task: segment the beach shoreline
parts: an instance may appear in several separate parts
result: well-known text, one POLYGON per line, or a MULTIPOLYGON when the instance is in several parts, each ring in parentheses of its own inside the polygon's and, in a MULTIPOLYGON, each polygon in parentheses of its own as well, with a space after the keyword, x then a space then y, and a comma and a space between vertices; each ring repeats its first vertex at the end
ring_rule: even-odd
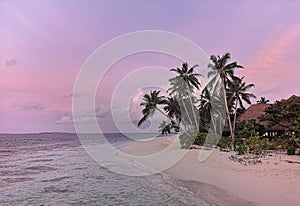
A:
MULTIPOLYGON (((162 172, 174 178, 177 185, 183 187, 199 196, 207 202, 214 205, 292 205, 300 205, 300 199, 299 195, 300 189, 300 164, 287 162, 300 162, 300 156, 288 156, 284 154, 269 156, 263 159, 261 164, 245 166, 237 162, 234 162, 228 159, 234 152, 224 152, 214 149, 211 155, 204 161, 198 161, 200 149, 188 150, 184 157, 174 165, 162 172)), ((135 142, 127 145, 121 148, 124 153, 135 155, 150 155, 163 150, 173 141, 179 137, 173 136, 169 136, 164 138, 157 138, 148 142, 135 142)), ((178 146, 177 150, 182 150, 178 146)))

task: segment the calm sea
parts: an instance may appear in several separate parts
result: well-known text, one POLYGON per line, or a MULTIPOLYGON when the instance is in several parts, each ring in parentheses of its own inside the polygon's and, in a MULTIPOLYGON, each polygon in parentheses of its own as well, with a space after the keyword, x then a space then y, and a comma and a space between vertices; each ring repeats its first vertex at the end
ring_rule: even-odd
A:
MULTIPOLYGON (((130 177, 113 173, 99 165, 87 155, 80 143, 76 134, 64 133, 43 133, 41 134, 0 134, 0 205, 80 205, 207 205, 203 200, 184 189, 172 183, 171 178, 161 174, 154 175, 143 177, 130 177)), ((110 142, 117 147, 128 143, 131 141, 121 134, 105 134, 105 136, 110 142)))

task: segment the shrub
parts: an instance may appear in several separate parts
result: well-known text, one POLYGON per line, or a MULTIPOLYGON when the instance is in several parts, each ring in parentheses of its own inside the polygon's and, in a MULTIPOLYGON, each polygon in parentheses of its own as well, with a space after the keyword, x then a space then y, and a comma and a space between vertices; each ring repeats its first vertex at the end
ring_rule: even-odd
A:
POLYGON ((201 133, 193 132, 188 132, 179 136, 180 142, 182 148, 189 148, 194 144, 201 146, 202 146, 205 144, 208 146, 215 146, 217 145, 220 138, 220 136, 214 134, 210 134, 202 132, 201 133))
POLYGON ((244 141, 238 141, 236 144, 236 146, 235 151, 239 154, 237 155, 242 155, 246 153, 247 153, 248 148, 244 141))
POLYGON ((208 134, 206 139, 205 144, 208 146, 217 146, 218 143, 221 137, 219 135, 213 134, 208 134))
POLYGON ((231 139, 228 137, 221 137, 218 143, 218 145, 220 148, 220 150, 226 150, 231 148, 231 139))
POLYGON ((195 132, 187 132, 189 133, 185 133, 179 136, 181 147, 182 148, 189 149, 194 142, 197 135, 197 133, 195 132))
POLYGON ((290 155, 295 155, 296 148, 293 146, 289 146, 287 149, 287 154, 290 155))
POLYGON ((242 139, 240 138, 236 139, 235 140, 235 151, 239 154, 237 155, 242 155, 247 153, 248 149, 247 143, 242 139))
POLYGON ((267 148, 267 150, 276 150, 277 145, 278 143, 276 141, 272 140, 272 141, 268 143, 267 148))

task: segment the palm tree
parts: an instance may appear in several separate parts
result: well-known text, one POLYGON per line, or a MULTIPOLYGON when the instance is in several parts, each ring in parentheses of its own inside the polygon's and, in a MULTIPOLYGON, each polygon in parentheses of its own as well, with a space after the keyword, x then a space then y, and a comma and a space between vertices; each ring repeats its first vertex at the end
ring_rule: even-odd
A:
POLYGON ((170 117, 177 120, 177 124, 180 124, 181 120, 181 113, 180 106, 178 102, 175 98, 171 97, 167 97, 167 98, 164 103, 167 105, 163 107, 165 108, 164 109, 169 117, 170 117))
POLYGON ((201 76, 203 76, 199 74, 194 72, 194 69, 199 65, 195 65, 190 68, 189 69, 188 63, 183 63, 181 68, 171 69, 170 71, 176 72, 179 75, 175 77, 170 79, 171 88, 169 89, 170 95, 174 95, 174 94, 178 97, 184 108, 188 118, 191 125, 195 122, 196 124, 196 128, 198 128, 197 116, 195 112, 193 93, 195 87, 198 91, 200 87, 200 83, 196 77, 201 76), (191 109, 192 112, 194 117, 194 122, 191 118, 189 114, 189 109, 191 109), (186 98, 190 99, 188 100, 190 101, 186 101, 186 98), (186 108, 188 104, 190 108, 186 108))
POLYGON ((150 92, 150 96, 149 94, 145 94, 143 97, 143 101, 140 105, 140 106, 144 106, 144 110, 143 108, 142 113, 144 116, 139 120, 138 125, 139 128, 149 117, 153 116, 153 115, 157 109, 160 113, 161 113, 166 117, 172 121, 173 121, 173 119, 164 113, 158 106, 159 105, 165 104, 165 99, 163 96, 159 96, 160 91, 157 91, 155 90, 150 92))
POLYGON ((218 76, 216 76, 212 79, 211 79, 204 89, 201 94, 199 110, 200 112, 200 121, 202 129, 206 130, 208 129, 215 134, 220 135, 222 135, 222 132, 224 128, 226 117, 226 112, 224 112, 224 104, 226 100, 223 97, 223 89, 222 83, 219 78, 215 78, 218 76))
POLYGON ((230 53, 225 53, 222 57, 213 55, 211 55, 210 59, 213 63, 209 63, 208 68, 212 70, 208 72, 208 77, 210 77, 214 75, 220 77, 223 85, 223 93, 225 101, 225 106, 227 115, 227 119, 232 139, 232 143, 234 143, 234 136, 232 126, 230 119, 230 115, 229 111, 228 102, 225 100, 227 99, 226 90, 228 83, 234 75, 234 69, 239 68, 243 68, 243 66, 237 64, 237 62, 227 63, 230 58, 230 53))
POLYGON ((244 77, 240 78, 236 76, 234 76, 232 77, 233 81, 231 82, 229 82, 229 90, 232 95, 230 99, 233 99, 229 101, 235 102, 234 103, 234 111, 233 130, 233 136, 235 133, 236 121, 238 105, 241 109, 245 109, 243 102, 244 100, 247 104, 251 104, 251 98, 256 98, 256 96, 254 94, 246 92, 250 89, 254 87, 254 84, 248 84, 247 86, 245 82, 243 82, 244 77))
POLYGON ((159 132, 163 133, 161 134, 163 135, 169 133, 171 133, 171 125, 165 121, 162 121, 162 123, 160 123, 159 130, 159 132))
POLYGON ((265 97, 261 97, 261 99, 256 102, 259 104, 266 104, 270 101, 265 98, 265 97))
POLYGON ((212 107, 211 98, 210 91, 209 93, 208 87, 205 87, 202 92, 201 95, 199 108, 201 120, 200 118, 200 125, 201 129, 205 129, 207 128, 207 124, 210 122, 211 118, 211 111, 212 107))

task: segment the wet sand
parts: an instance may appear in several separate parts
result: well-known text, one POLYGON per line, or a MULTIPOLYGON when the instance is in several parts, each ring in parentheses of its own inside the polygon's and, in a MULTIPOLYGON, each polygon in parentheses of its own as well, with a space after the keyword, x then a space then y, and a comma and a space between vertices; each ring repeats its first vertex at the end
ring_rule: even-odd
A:
MULTIPOLYGON (((211 155, 203 161, 199 161, 199 153, 204 151, 200 149, 188 150, 186 155, 179 162, 163 172, 177 179, 177 184, 181 185, 199 196, 208 202, 217 205, 288 205, 292 206, 300 205, 300 156, 289 156, 284 154, 268 156, 263 159, 261 164, 245 166, 237 162, 233 162, 229 158, 234 152, 224 152, 214 149, 211 155)), ((171 137, 157 138, 151 141, 139 142, 133 143, 122 148, 125 153, 135 155, 151 155, 163 150, 170 145, 172 141, 176 140, 176 136, 169 136, 171 137)), ((173 147, 171 152, 176 153, 182 150, 177 142, 177 148, 173 147)), ((160 162, 153 166, 159 169, 160 162)))

